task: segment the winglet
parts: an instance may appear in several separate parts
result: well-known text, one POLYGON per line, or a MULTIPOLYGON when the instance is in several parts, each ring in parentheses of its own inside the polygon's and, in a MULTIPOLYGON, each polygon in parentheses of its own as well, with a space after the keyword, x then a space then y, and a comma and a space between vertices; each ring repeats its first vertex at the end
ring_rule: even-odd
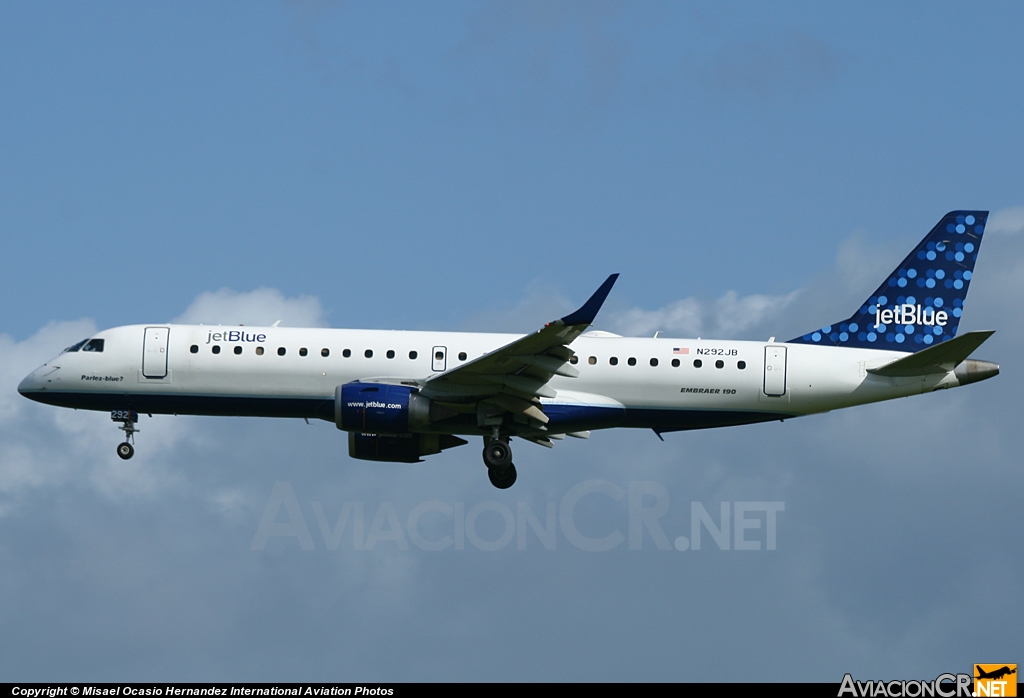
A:
POLYGON ((580 325, 588 325, 592 323, 607 297, 619 274, 615 273, 610 275, 606 280, 584 305, 576 311, 562 318, 561 321, 565 326, 580 325))

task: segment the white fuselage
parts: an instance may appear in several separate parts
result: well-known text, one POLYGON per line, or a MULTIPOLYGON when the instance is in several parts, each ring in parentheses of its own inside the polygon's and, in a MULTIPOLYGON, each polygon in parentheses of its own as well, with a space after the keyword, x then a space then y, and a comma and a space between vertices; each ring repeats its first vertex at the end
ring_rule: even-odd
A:
MULTIPOLYGON (((158 413, 333 418, 335 387, 354 381, 407 382, 418 383, 511 343, 518 335, 442 332, 159 325, 110 328, 93 336, 104 340, 103 352, 67 351, 30 374, 18 389, 30 398, 50 404, 96 410, 132 409, 142 413, 158 413)), ((770 342, 601 336, 581 335, 572 344, 578 377, 555 376, 549 383, 556 397, 542 399, 545 412, 566 408, 566 418, 551 425, 554 432, 616 426, 645 427, 668 431, 781 419, 910 395, 959 385, 953 372, 905 378, 886 378, 867 372, 907 354, 897 352, 770 342), (623 417, 604 421, 584 417, 585 408, 611 408, 623 417)), ((450 433, 483 433, 473 426, 450 433)))

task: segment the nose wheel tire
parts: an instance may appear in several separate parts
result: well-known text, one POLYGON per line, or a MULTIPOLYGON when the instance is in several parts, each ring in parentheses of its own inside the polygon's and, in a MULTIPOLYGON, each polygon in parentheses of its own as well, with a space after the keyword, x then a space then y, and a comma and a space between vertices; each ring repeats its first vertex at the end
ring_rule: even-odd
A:
POLYGON ((502 470, 512 465, 512 453, 508 442, 500 439, 492 439, 486 445, 483 451, 483 459, 489 470, 497 469, 502 470))
POLYGON ((118 445, 117 448, 117 454, 121 459, 126 460, 130 459, 134 454, 134 450, 133 446, 129 443, 125 442, 118 445))
POLYGON ((511 463, 504 468, 488 468, 488 474, 491 484, 498 489, 508 489, 514 484, 517 478, 517 474, 515 466, 511 463))

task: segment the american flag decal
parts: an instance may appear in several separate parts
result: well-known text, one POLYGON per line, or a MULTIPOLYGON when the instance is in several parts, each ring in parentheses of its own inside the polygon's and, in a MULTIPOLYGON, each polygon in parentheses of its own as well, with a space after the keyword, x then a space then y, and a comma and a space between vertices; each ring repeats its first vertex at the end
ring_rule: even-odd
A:
POLYGON ((674 348, 673 351, 674 354, 685 354, 683 355, 689 354, 689 348, 683 347, 685 348, 674 348))

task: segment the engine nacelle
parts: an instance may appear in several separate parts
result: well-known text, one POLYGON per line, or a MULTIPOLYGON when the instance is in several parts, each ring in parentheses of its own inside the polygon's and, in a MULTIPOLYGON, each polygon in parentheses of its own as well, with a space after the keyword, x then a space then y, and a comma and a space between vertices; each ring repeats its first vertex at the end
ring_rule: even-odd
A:
POLYGON ((443 449, 465 444, 468 442, 456 436, 444 434, 378 434, 349 432, 349 455, 354 458, 364 460, 396 462, 419 462, 421 456, 439 453, 443 449))
POLYGON ((335 422, 338 428, 345 431, 381 434, 405 434, 428 425, 430 414, 430 400, 418 394, 418 388, 400 385, 354 382, 338 386, 335 395, 335 422))

